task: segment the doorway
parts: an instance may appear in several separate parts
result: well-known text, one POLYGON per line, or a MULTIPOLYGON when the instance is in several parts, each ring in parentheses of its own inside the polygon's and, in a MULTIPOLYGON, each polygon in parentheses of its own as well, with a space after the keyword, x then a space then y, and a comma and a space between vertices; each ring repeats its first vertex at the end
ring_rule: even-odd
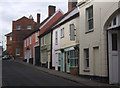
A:
POLYGON ((112 84, 120 84, 120 74, 119 76, 120 72, 120 31, 118 30, 109 30, 108 33, 108 46, 109 60, 109 83, 112 84))

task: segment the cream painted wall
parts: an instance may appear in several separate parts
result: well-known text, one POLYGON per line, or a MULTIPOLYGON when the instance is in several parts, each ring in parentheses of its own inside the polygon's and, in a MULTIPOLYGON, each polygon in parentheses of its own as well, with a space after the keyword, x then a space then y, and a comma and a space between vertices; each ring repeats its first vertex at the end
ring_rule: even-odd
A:
POLYGON ((76 18, 66 23, 61 26, 60 25, 60 29, 64 28, 64 37, 62 38, 60 38, 60 48, 66 48, 74 45, 79 44, 79 40, 78 37, 79 39, 78 35, 79 23, 79 17, 76 18), (70 27, 69 29, 70 25, 70 24, 74 24, 75 26, 76 31, 75 32, 76 36, 75 37, 75 41, 71 41, 70 38, 70 34, 69 36, 70 32, 70 27))
POLYGON ((116 9, 118 9, 118 3, 116 2, 91 2, 87 3, 81 6, 79 6, 80 10, 80 18, 79 20, 80 24, 79 22, 80 27, 79 32, 80 50, 80 72, 79 74, 89 75, 100 76, 108 76, 107 69, 107 49, 106 45, 107 47, 106 41, 107 43, 106 35, 107 37, 106 32, 104 28, 105 23, 107 20, 116 9), (87 8, 92 5, 93 5, 93 15, 94 19, 93 17, 94 23, 94 30, 93 32, 85 33, 86 29, 86 8, 87 8), (82 51, 86 48, 89 48, 89 52, 90 68, 90 72, 85 72, 82 70, 85 70, 84 65, 84 51, 82 51), (99 55, 98 53, 99 60, 98 58, 96 62, 95 61, 95 60, 93 52, 94 52, 93 49, 95 47, 99 47, 99 55), (99 66, 95 68, 95 62, 99 66), (94 71, 100 71, 98 72, 94 73, 96 72, 94 71), (100 70, 97 70, 98 69, 100 70))

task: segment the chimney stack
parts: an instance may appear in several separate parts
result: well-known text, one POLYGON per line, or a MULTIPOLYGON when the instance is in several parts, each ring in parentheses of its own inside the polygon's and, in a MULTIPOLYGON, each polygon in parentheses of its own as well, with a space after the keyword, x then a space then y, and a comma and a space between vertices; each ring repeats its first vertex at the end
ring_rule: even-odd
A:
POLYGON ((48 8, 48 17, 54 14, 56 10, 56 6, 49 5, 48 8))
POLYGON ((39 25, 40 21, 40 13, 37 13, 37 22, 39 25))
POLYGON ((77 0, 68 0, 68 11, 70 11, 78 6, 76 6, 77 4, 77 0))

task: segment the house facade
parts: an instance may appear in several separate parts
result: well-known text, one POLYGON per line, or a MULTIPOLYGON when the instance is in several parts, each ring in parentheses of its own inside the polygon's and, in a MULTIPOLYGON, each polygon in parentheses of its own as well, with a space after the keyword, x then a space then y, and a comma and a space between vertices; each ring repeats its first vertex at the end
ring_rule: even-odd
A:
POLYGON ((52 37, 52 31, 51 33, 50 29, 57 20, 62 16, 63 16, 63 12, 59 9, 59 10, 55 12, 55 9, 54 11, 55 13, 50 17, 48 22, 45 23, 43 27, 40 28, 40 33, 41 33, 39 37, 40 39, 40 58, 41 66, 48 68, 52 68, 52 41, 51 43, 52 37))
POLYGON ((60 30, 60 45, 61 57, 60 62, 61 64, 60 67, 61 65, 60 69, 61 71, 73 74, 78 74, 79 68, 79 64, 78 66, 79 60, 79 44, 78 35, 79 23, 78 25, 79 21, 79 13, 78 8, 76 8, 68 14, 62 21, 64 21, 61 23, 66 22, 59 27, 60 28, 59 32, 60 30), (69 19, 66 19, 67 18, 69 19))
POLYGON ((17 20, 12 22, 12 34, 11 32, 9 36, 9 33, 7 36, 6 34, 7 40, 7 47, 10 47, 6 49, 8 50, 6 51, 9 51, 11 55, 13 55, 16 59, 21 58, 23 59, 24 57, 24 53, 23 55, 24 51, 23 53, 24 48, 23 50, 24 40, 23 42, 24 38, 25 37, 35 29, 36 23, 36 21, 35 23, 33 19, 31 15, 29 18, 28 18, 24 16, 24 17, 21 18, 17 20))
POLYGON ((83 2, 81 1, 79 1, 78 6, 80 10, 79 12, 81 13, 80 16, 79 22, 80 28, 79 33, 80 37, 79 38, 80 44, 79 49, 80 47, 80 55, 79 74, 82 76, 86 76, 90 78, 91 79, 93 78, 98 79, 102 81, 109 81, 110 84, 115 84, 120 83, 120 76, 117 74, 120 74, 120 70, 119 49, 119 27, 119 2, 98 2, 94 0, 87 0, 83 2), (113 31, 110 29, 114 29, 113 31))

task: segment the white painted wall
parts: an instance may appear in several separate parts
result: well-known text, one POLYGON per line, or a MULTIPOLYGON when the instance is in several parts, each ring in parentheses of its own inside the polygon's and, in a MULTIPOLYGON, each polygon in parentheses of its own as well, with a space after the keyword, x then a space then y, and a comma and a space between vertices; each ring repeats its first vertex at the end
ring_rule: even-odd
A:
POLYGON ((61 53, 60 49, 59 51, 60 47, 60 28, 57 28, 53 30, 52 40, 53 38, 52 42, 53 46, 52 44, 52 66, 55 67, 55 70, 58 70, 58 65, 59 67, 58 60, 58 53, 61 53), (55 41, 55 34, 57 30, 58 38, 58 44, 56 46, 55 41), (57 55, 56 56, 56 54, 57 54, 57 55))
POLYGON ((91 2, 83 4, 84 5, 79 6, 80 10, 80 18, 79 20, 80 24, 79 22, 80 27, 79 34, 80 38, 79 36, 80 46, 80 67, 79 71, 80 73, 78 74, 91 75, 97 76, 101 76, 105 77, 108 76, 107 65, 107 45, 106 32, 104 28, 104 26, 107 20, 116 9, 118 9, 118 3, 116 2, 94 2, 94 0, 91 1, 91 2), (85 33, 86 27, 86 8, 91 7, 89 6, 93 5, 93 15, 94 19, 93 17, 94 23, 94 31, 89 33, 85 33), (89 56, 90 68, 90 72, 84 72, 85 68, 84 67, 84 51, 83 51, 85 48, 89 48, 89 53, 90 51, 89 56), (95 47, 99 47, 99 59, 97 59, 97 63, 94 59, 93 48, 95 47), (94 68, 96 62, 98 66, 98 67, 94 68), (98 72, 94 73, 96 72, 94 71, 100 71, 98 72), (98 69, 100 70, 97 70, 98 69))

